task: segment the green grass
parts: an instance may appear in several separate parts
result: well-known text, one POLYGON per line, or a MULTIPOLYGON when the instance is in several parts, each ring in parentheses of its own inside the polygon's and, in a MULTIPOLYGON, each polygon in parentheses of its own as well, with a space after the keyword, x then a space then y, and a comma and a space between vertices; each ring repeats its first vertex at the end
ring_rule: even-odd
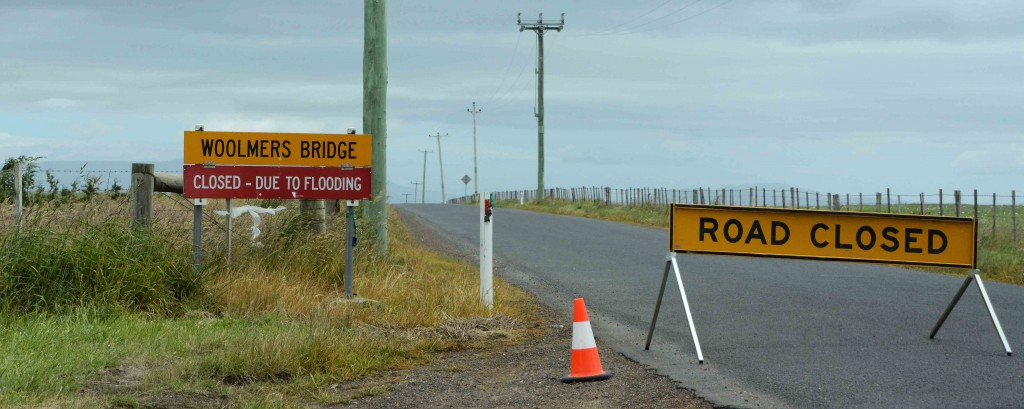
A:
MULTIPOLYGON (((1013 214, 1010 206, 1001 205, 995 207, 995 235, 992 234, 993 218, 993 209, 991 203, 987 206, 979 206, 978 249, 978 267, 985 278, 1024 286, 1024 226, 1018 226, 1017 241, 1013 241, 1013 214)), ((614 221, 664 229, 668 228, 669 219, 667 206, 607 206, 599 202, 574 202, 562 200, 546 200, 538 202, 528 202, 520 205, 518 201, 499 201, 495 206, 521 209, 555 214, 568 215, 614 221)), ((900 206, 893 204, 892 209, 894 213, 913 214, 920 214, 920 204, 904 204, 900 206)), ((954 275, 964 275, 964 270, 912 267, 954 275)), ((925 214, 938 215, 940 211, 938 204, 925 205, 925 214)), ((942 211, 945 216, 956 215, 955 205, 944 204, 942 211)), ((973 217, 973 207, 961 207, 961 217, 973 217)), ((872 212, 876 211, 876 205, 864 206, 864 211, 872 212)), ((859 211, 859 207, 855 202, 853 209, 859 211)), ((1024 219, 1020 219, 1019 223, 1024 224, 1024 219)))
MULTIPOLYGON (((157 199, 157 219, 149 230, 129 227, 123 209, 125 200, 37 205, 18 235, 0 223, 0 248, 5 262, 0 266, 0 349, 0 405, 57 406, 181 407, 212 402, 233 407, 295 407, 312 404, 331 404, 351 399, 329 387, 378 371, 407 368, 430 360, 433 352, 483 345, 470 338, 452 338, 448 329, 465 323, 510 317, 523 322, 534 319, 537 307, 526 293, 496 279, 494 311, 480 306, 476 267, 432 253, 418 244, 395 218, 389 218, 391 254, 380 255, 363 232, 354 266, 356 295, 379 301, 363 305, 338 301, 342 298, 344 262, 342 223, 332 222, 325 236, 306 233, 298 212, 265 218, 260 247, 248 242, 248 221, 238 221, 231 264, 224 263, 224 232, 214 219, 207 219, 204 229, 204 264, 201 274, 192 273, 189 209, 170 196, 157 199)), ((506 342, 519 342, 527 335, 525 329, 512 335, 506 342)))

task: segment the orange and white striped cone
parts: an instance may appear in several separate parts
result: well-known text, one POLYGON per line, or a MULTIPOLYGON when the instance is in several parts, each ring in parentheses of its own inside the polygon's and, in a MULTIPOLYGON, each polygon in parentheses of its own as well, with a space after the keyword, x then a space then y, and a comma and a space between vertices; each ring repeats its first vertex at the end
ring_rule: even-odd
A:
POLYGON ((570 372, 568 376, 561 378, 561 381, 567 383, 604 380, 612 377, 612 373, 603 369, 583 298, 575 298, 574 303, 571 360, 570 367, 570 372))

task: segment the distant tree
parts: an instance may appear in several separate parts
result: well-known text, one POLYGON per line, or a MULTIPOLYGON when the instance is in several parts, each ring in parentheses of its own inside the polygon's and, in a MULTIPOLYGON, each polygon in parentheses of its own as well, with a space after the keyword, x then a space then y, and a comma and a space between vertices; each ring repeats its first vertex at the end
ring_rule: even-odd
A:
POLYGON ((16 164, 22 163, 22 187, 25 192, 33 190, 36 186, 35 179, 35 173, 38 169, 38 165, 33 162, 43 157, 31 157, 23 155, 6 159, 0 172, 0 201, 8 200, 14 196, 15 174, 14 169, 16 164))

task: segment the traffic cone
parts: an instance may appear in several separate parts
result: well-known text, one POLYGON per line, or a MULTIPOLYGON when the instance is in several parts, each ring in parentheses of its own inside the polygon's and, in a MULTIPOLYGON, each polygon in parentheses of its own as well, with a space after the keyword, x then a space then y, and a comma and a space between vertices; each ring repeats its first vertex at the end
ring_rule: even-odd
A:
POLYGON ((570 374, 560 380, 567 383, 605 380, 612 376, 612 372, 603 370, 583 298, 575 298, 574 303, 571 360, 570 367, 570 374))

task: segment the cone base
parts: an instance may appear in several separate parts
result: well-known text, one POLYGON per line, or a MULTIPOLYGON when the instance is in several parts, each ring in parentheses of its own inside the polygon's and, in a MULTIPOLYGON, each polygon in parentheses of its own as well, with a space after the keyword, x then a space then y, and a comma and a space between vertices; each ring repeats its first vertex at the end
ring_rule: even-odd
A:
POLYGON ((597 381, 606 380, 612 377, 613 373, 610 371, 606 371, 600 374, 587 376, 580 376, 576 377, 570 376, 562 377, 561 380, 564 383, 586 382, 593 381, 597 381))

